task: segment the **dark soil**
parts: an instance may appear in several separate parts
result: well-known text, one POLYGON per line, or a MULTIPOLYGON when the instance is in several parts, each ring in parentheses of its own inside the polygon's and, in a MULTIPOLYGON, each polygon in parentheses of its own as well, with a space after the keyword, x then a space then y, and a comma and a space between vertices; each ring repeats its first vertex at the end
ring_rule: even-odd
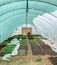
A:
POLYGON ((31 33, 27 32, 29 33, 27 33, 28 39, 33 39, 33 35, 32 37, 31 33))
POLYGON ((27 53, 28 49, 26 44, 21 44, 19 50, 19 54, 17 55, 27 55, 27 53))
POLYGON ((36 44, 31 44, 32 53, 33 55, 45 55, 46 53, 47 55, 57 55, 57 53, 55 52, 50 48, 50 46, 44 44, 40 45, 40 47, 39 47, 39 45, 36 44), (43 49, 41 50, 41 49, 43 49), (41 47, 41 48, 40 48, 41 47), (42 51, 43 50, 43 51, 42 51))
POLYGON ((44 55, 44 54, 41 50, 39 46, 35 44, 31 44, 32 54, 35 55, 44 55))
POLYGON ((57 57, 50 57, 49 59, 53 65, 57 65, 57 57))
POLYGON ((50 55, 57 55, 57 53, 53 51, 50 47, 51 46, 45 45, 41 45, 41 48, 44 50, 45 54, 50 55))
POLYGON ((6 46, 5 44, 0 44, 0 50, 6 46))

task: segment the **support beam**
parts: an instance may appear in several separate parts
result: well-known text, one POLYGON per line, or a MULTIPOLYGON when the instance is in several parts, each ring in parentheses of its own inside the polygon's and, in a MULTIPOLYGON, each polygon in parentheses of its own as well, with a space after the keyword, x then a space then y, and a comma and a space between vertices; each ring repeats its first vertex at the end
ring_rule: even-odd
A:
POLYGON ((27 22, 28 18, 28 0, 26 0, 26 26, 27 28, 27 24, 28 20, 27 22))

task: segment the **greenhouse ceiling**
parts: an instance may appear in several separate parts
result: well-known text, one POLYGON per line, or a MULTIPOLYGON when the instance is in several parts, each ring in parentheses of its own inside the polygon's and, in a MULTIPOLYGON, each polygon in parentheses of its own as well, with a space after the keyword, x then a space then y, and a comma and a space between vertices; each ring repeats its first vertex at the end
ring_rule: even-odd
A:
MULTIPOLYGON (((10 37, 15 29, 22 25, 26 23, 26 12, 27 0, 0 0, 0 42, 4 41, 5 40, 10 37)), ((28 24, 33 24, 33 22, 32 22, 34 18, 35 18, 39 15, 44 15, 42 14, 47 13, 55 17, 57 17, 55 15, 50 12, 52 12, 57 10, 57 0, 28 0, 28 8, 27 21, 28 24)))

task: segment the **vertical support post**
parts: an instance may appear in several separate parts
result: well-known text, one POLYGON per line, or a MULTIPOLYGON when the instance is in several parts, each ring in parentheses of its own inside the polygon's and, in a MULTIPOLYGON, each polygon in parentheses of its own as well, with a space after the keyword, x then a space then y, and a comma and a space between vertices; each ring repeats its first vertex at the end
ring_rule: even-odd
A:
MULTIPOLYGON (((28 0, 26 0, 26 29, 27 29, 28 17, 28 0)), ((26 31, 27 33, 27 30, 26 31)))
POLYGON ((28 0, 26 2, 26 26, 27 28, 27 24, 28 16, 28 0))

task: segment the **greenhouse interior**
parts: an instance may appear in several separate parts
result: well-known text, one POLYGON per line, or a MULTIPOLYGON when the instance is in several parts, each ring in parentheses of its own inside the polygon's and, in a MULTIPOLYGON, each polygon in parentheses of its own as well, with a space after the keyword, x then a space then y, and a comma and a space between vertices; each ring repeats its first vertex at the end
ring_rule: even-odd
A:
POLYGON ((57 0, 0 0, 0 65, 57 65, 57 0))

